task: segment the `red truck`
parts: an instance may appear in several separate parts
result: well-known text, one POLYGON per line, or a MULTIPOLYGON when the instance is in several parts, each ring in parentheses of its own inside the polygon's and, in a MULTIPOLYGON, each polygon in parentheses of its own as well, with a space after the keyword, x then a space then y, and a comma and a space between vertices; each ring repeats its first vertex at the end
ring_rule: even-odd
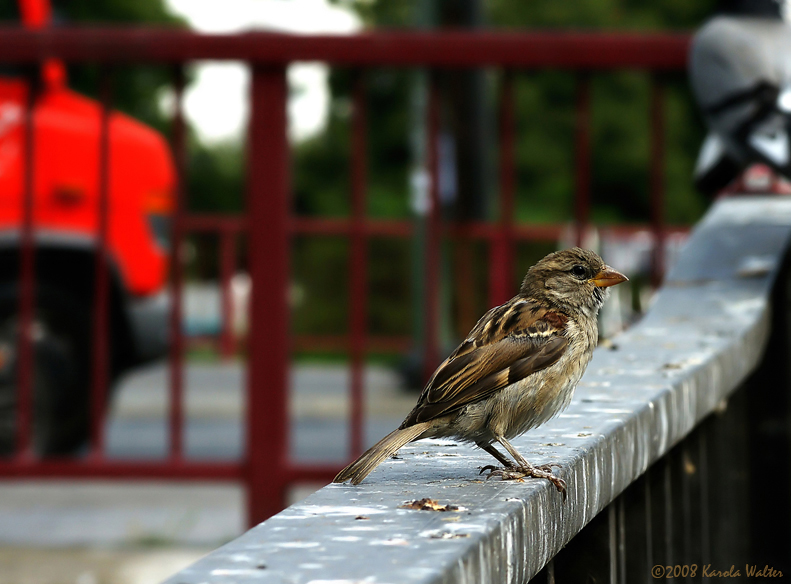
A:
MULTIPOLYGON (((0 454, 12 452, 15 438, 16 352, 20 254, 19 243, 25 187, 26 119, 31 116, 33 132, 33 230, 35 246, 36 302, 34 326, 35 448, 44 455, 72 453, 87 439, 90 386, 92 304, 99 224, 101 109, 98 103, 68 89, 63 64, 52 61, 42 66, 42 82, 31 111, 28 107, 29 82, 23 78, 0 77, 0 454)), ((167 325, 168 224, 172 209, 175 167, 167 142, 158 132, 129 117, 114 111, 109 114, 108 203, 107 242, 111 264, 110 320, 111 376, 166 353, 167 325)), ((47 25, 51 17, 48 0, 19 0, 20 16, 25 27, 35 28, 47 25)))

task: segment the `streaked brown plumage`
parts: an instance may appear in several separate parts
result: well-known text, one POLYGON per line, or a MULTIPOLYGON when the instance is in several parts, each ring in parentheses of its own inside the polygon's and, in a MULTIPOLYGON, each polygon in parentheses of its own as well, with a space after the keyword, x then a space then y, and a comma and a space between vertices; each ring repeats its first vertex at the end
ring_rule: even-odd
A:
POLYGON ((359 483, 379 464, 409 442, 428 437, 451 437, 476 444, 494 456, 505 468, 491 472, 506 478, 532 476, 549 479, 561 491, 565 492, 565 483, 553 475, 548 467, 534 467, 521 456, 508 440, 549 420, 569 404, 575 388, 590 360, 598 339, 597 314, 607 295, 608 287, 627 280, 625 276, 607 266, 596 253, 578 248, 551 253, 529 269, 518 294, 503 305, 490 309, 478 322, 468 336, 438 368, 422 392, 416 405, 401 425, 340 472, 333 481, 359 483), (493 446, 499 442, 515 460, 516 465, 493 446))

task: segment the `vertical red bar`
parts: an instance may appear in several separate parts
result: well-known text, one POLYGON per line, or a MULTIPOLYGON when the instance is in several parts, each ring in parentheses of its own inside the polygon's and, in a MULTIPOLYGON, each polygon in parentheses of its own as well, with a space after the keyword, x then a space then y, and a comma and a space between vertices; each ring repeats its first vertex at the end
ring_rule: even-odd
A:
POLYGON ((288 407, 289 323, 288 291, 289 285, 289 235, 287 227, 290 211, 289 159, 286 116, 287 94, 286 72, 284 67, 253 65, 252 70, 251 93, 251 112, 247 158, 247 206, 250 225, 256 226, 248 231, 249 266, 252 283, 250 307, 247 425, 248 489, 248 521, 252 526, 282 509, 284 504, 289 423, 288 407))
POLYGON ((107 244, 108 238, 110 152, 111 72, 102 66, 100 73, 100 100, 101 104, 100 119, 98 170, 97 228, 94 279, 93 342, 90 445, 92 454, 98 457, 104 450, 104 419, 110 360, 109 335, 109 273, 107 244))
POLYGON ((231 283, 236 267, 236 238, 235 233, 230 225, 223 223, 220 229, 220 282, 221 304, 221 327, 220 352, 223 359, 229 359, 235 354, 235 341, 233 327, 233 304, 231 283))
POLYGON ((468 233, 464 233, 462 237, 453 242, 453 254, 454 294, 454 301, 456 305, 456 316, 454 326, 454 335, 458 338, 463 338, 475 324, 479 316, 479 310, 476 306, 475 279, 474 239, 468 233))
POLYGON ((660 286, 664 272, 664 232, 664 131, 665 127, 664 118, 664 94, 660 79, 654 74, 651 78, 651 102, 650 106, 651 126, 651 143, 650 198, 651 222, 654 239, 651 268, 651 283, 656 289, 660 286))
POLYGON ((429 78, 429 89, 427 119, 427 161, 430 178, 429 209, 426 238, 425 287, 425 345, 424 380, 428 381, 438 363, 439 347, 438 331, 439 327, 440 246, 441 212, 439 176, 439 143, 440 107, 439 92, 435 73, 430 73, 429 78))
POLYGON ((500 100, 500 195, 499 223, 500 227, 495 238, 491 243, 492 256, 490 262, 490 306, 499 305, 508 300, 513 294, 513 286, 512 279, 514 271, 513 236, 513 221, 515 209, 516 169, 515 168, 515 124, 513 74, 509 70, 503 76, 500 100))
POLYGON ((591 114, 590 79, 588 72, 583 72, 578 75, 577 82, 576 125, 575 140, 576 162, 575 176, 576 180, 575 201, 576 246, 584 245, 585 233, 590 220, 591 151, 590 138, 591 114))
POLYGON ((33 221, 35 186, 35 112, 38 90, 38 72, 35 68, 28 77, 28 88, 25 113, 24 142, 24 185, 21 216, 20 249, 19 314, 17 380, 18 384, 17 431, 16 453, 18 457, 27 457, 32 455, 33 398, 34 364, 32 328, 35 306, 35 255, 33 233, 33 221))
POLYGON ((174 194, 171 247, 171 304, 170 327, 171 342, 170 353, 169 435, 170 457, 172 462, 180 461, 183 449, 183 393, 184 343, 182 327, 183 277, 182 249, 184 236, 183 217, 186 207, 185 201, 186 195, 186 159, 185 124, 183 114, 183 94, 185 81, 183 68, 180 64, 174 71, 174 115, 172 123, 172 146, 176 169, 176 182, 174 194))
POLYGON ((350 451, 353 457, 358 456, 363 450, 364 392, 363 372, 366 340, 367 318, 367 241, 365 227, 367 184, 366 166, 367 156, 367 115, 365 95, 365 80, 362 72, 357 72, 354 88, 354 102, 352 126, 352 156, 351 160, 352 188, 352 224, 350 270, 350 307, 351 413, 350 451))

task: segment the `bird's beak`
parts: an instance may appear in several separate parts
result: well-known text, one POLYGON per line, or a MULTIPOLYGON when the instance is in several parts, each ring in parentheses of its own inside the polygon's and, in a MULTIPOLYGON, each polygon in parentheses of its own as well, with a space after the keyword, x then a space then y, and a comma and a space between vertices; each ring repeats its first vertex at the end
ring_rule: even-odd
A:
POLYGON ((589 281, 598 287, 608 287, 616 285, 623 282, 628 281, 627 277, 621 273, 605 265, 603 269, 598 273, 589 281))

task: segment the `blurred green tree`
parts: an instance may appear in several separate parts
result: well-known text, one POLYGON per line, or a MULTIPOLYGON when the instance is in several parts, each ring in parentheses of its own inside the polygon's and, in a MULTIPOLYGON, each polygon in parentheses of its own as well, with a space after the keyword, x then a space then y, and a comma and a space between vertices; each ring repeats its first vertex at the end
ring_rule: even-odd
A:
MULTIPOLYGON (((574 188, 575 76, 557 71, 537 71, 517 75, 519 219, 531 222, 560 221, 570 219, 574 188)), ((593 172, 591 189, 596 221, 642 221, 648 218, 649 121, 650 80, 647 73, 618 72, 593 75, 593 172)), ((690 3, 677 0, 660 0, 648 4, 631 0, 571 0, 567 2, 519 2, 492 0, 484 3, 486 26, 491 29, 572 29, 629 31, 692 30, 714 11, 715 0, 690 3)), ((369 133, 373 204, 386 213, 407 213, 408 174, 404 168, 409 165, 408 133, 409 72, 378 70, 369 74, 368 93, 369 118, 374 121, 369 133)), ((349 144, 347 132, 350 91, 349 72, 334 69, 331 86, 335 106, 324 135, 297 147, 297 169, 310 167, 313 172, 296 174, 298 208, 304 212, 344 214, 347 210, 346 154, 349 144)), ((670 222, 691 223, 700 216, 707 202, 694 190, 690 177, 704 130, 689 92, 684 74, 665 77, 667 218, 670 222)), ((356 11, 370 28, 413 28, 419 14, 427 12, 435 19, 452 0, 403 0, 397 3, 372 0, 333 0, 356 11)), ((496 98, 498 75, 492 74, 489 82, 491 108, 496 98)))
MULTIPOLYGON (((527 222, 568 221, 572 216, 574 185, 574 138, 576 83, 573 74, 555 71, 519 72, 516 79, 517 123, 518 220, 527 222)), ((592 77, 592 183, 593 219, 598 222, 634 222, 648 219, 649 127, 650 78, 646 73, 630 72, 595 73, 592 77)), ((384 68, 365 72, 368 127, 369 216, 407 219, 411 214, 409 199, 412 158, 411 138, 415 71, 384 68)), ((694 30, 713 10, 716 1, 658 0, 648 3, 631 0, 569 0, 565 2, 521 2, 490 0, 484 3, 484 26, 493 29, 569 29, 635 31, 694 30)), ((353 71, 335 67, 330 74, 331 108, 325 129, 316 136, 293 145, 294 210, 301 215, 343 217, 350 213, 349 151, 353 71)), ((295 329, 304 332, 341 332, 346 328, 345 288, 348 271, 346 243, 337 240, 301 238, 295 242, 294 271, 299 290, 300 307, 295 314, 295 329)), ((666 215, 669 222, 692 223, 700 217, 707 203, 692 187, 691 175, 704 130, 682 74, 665 77, 665 163, 666 215)), ((243 209, 244 163, 243 144, 204 145, 190 138, 189 205, 193 211, 239 212, 243 209)), ((371 245, 369 322, 374 333, 409 333, 412 303, 409 285, 409 245, 403 242, 376 240, 371 245)), ((58 21, 80 23, 114 22, 184 26, 183 22, 167 13, 163 0, 53 0, 58 21)), ((171 72, 165 68, 135 67, 117 71, 115 86, 116 106, 168 135, 168 117, 160 106, 160 98, 171 83, 171 72)), ((330 0, 355 10, 368 28, 410 28, 438 21, 454 0, 330 0)), ((97 69, 85 66, 70 71, 71 85, 84 93, 96 95, 97 69)), ((500 77, 496 70, 486 73, 486 106, 494 112, 500 77)), ((546 250, 546 246, 520 246, 520 266, 530 263, 546 250)), ((17 19, 14 3, 0 3, 0 19, 17 19)), ((487 197, 494 201, 497 189, 496 180, 490 180, 487 197)), ((476 269, 482 270, 486 255, 476 251, 476 269)), ((485 293, 478 291, 479 304, 485 301, 485 293)))
MULTIPOLYGON (((516 73, 517 128, 517 220, 532 223, 569 221, 573 216, 575 154, 574 149, 576 82, 573 72, 535 71, 516 73)), ((646 222, 649 218, 650 131, 650 74, 642 72, 622 71, 592 74, 592 163, 591 192, 594 222, 646 222)), ((635 0, 570 0, 566 2, 520 2, 492 0, 484 3, 484 25, 490 29, 565 29, 629 31, 692 31, 715 10, 715 0, 691 3, 673 0, 646 3, 635 0)), ((365 73, 368 116, 369 216, 410 217, 409 201, 411 160, 410 137, 414 71, 376 68, 365 73)), ((349 151, 353 73, 336 67, 330 77, 332 104, 325 132, 294 147, 295 206, 301 214, 343 216, 350 212, 349 151)), ((663 76, 665 103, 665 166, 666 218, 670 223, 691 224, 701 216, 708 202, 694 190, 691 177, 705 130, 690 94, 685 73, 663 76)), ((409 293, 402 285, 409 278, 408 261, 394 264, 373 261, 370 266, 371 316, 383 311, 398 315, 392 319, 372 319, 384 328, 374 332, 405 332, 411 325, 409 293)), ((412 28, 427 21, 438 22, 454 0, 332 0, 357 12, 368 28, 412 28)), ((303 281, 308 296, 321 297, 321 290, 338 289, 338 273, 332 270, 308 270, 303 281)), ((343 330, 347 313, 319 300, 322 326, 343 330)), ((494 112, 501 77, 498 71, 487 72, 487 107, 494 112)), ((544 245, 520 246, 520 265, 529 265, 547 251, 544 245)), ((324 255, 322 265, 332 265, 334 253, 345 253, 340 248, 328 246, 310 253, 324 255)), ((496 209, 497 180, 492 180, 486 194, 492 217, 496 209)), ((308 330, 313 320, 309 313, 299 315, 298 322, 308 330)), ((479 254, 478 276, 483 276, 487 256, 479 254)), ((477 310, 485 309, 485 293, 478 291, 477 310)), ((492 123, 492 136, 496 145, 496 129, 492 123)), ((446 118, 445 127, 453 130, 446 118)))

